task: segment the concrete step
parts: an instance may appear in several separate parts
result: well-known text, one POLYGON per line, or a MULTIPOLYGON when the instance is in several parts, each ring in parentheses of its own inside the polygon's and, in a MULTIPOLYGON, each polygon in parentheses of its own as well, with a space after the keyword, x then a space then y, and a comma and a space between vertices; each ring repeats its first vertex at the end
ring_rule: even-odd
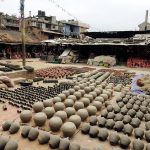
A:
POLYGON ((19 82, 26 79, 27 78, 18 77, 17 78, 13 78, 12 80, 16 86, 16 84, 19 84, 19 82))

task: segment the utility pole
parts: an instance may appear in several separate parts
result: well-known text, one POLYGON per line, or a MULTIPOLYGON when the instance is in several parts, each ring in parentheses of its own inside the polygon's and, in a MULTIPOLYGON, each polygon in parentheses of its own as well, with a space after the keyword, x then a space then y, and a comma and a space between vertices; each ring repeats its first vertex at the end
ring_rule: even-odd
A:
POLYGON ((20 7, 21 21, 21 32, 22 46, 22 64, 24 68, 26 65, 26 56, 25 41, 25 29, 24 14, 24 6, 25 0, 20 0, 20 7))

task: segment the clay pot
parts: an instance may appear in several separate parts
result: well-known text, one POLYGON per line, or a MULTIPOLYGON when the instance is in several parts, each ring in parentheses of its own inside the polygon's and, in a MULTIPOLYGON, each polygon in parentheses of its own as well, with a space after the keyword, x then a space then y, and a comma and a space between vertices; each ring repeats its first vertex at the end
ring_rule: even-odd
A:
POLYGON ((94 138, 97 137, 97 136, 99 132, 99 130, 97 126, 91 126, 90 129, 89 133, 90 137, 94 138))
POLYGON ((84 97, 89 99, 91 103, 94 99, 93 95, 89 94, 85 94, 84 97))
POLYGON ((80 87, 78 86, 74 86, 74 90, 76 91, 80 90, 80 87))
POLYGON ((74 103, 74 100, 70 99, 66 99, 64 103, 66 107, 73 107, 74 103))
POLYGON ((150 130, 150 121, 149 121, 145 123, 145 126, 146 130, 150 130))
POLYGON ((81 119, 80 116, 76 115, 72 115, 69 119, 68 121, 71 122, 73 122, 76 126, 77 129, 79 127, 81 123, 81 119))
POLYGON ((66 109, 65 108, 65 107, 64 103, 60 102, 58 102, 54 104, 54 108, 56 112, 62 110, 66 109))
POLYGON ((107 119, 114 119, 115 115, 114 112, 109 112, 107 116, 107 119))
POLYGON ((73 95, 75 91, 74 89, 70 89, 68 90, 70 93, 70 95, 73 95))
POLYGON ((120 146, 123 148, 128 148, 131 142, 130 138, 129 137, 125 135, 121 135, 120 138, 120 146))
POLYGON ((3 123, 2 126, 3 131, 8 131, 9 130, 11 125, 13 122, 11 121, 7 121, 3 123))
POLYGON ((112 129, 114 127, 115 123, 116 122, 112 119, 108 119, 106 122, 105 127, 109 129, 112 129))
POLYGON ((17 150, 18 148, 18 143, 16 141, 10 140, 9 140, 5 146, 4 150, 17 150))
POLYGON ((118 134, 116 133, 111 133, 109 136, 109 141, 111 145, 117 145, 119 142, 120 138, 118 134))
POLYGON ((54 117, 52 117, 49 121, 49 126, 51 130, 55 132, 59 131, 63 123, 61 119, 62 118, 60 118, 56 116, 54 117))
POLYGON ((8 142, 9 141, 9 137, 4 136, 0 136, 0 149, 3 150, 4 150, 5 146, 8 142))
POLYGON ((27 138, 30 130, 32 128, 29 126, 24 126, 21 132, 21 136, 24 138, 27 138))
POLYGON ((97 124, 97 116, 92 116, 89 118, 89 122, 91 126, 93 126, 97 124))
POLYGON ((82 102, 75 102, 74 107, 76 110, 77 111, 84 108, 84 103, 82 102))
POLYGON ((135 128, 139 127, 141 122, 138 118, 133 118, 130 124, 135 128))
POLYGON ((61 101, 64 101, 66 99, 66 95, 64 94, 60 94, 57 96, 61 98, 61 101))
POLYGON ((117 121, 122 121, 123 119, 123 115, 121 113, 117 113, 119 114, 116 114, 116 116, 114 120, 117 121))
POLYGON ((9 129, 9 133, 12 134, 14 134, 18 132, 20 128, 20 127, 19 123, 14 123, 16 122, 12 123, 9 129))
POLYGON ((54 97, 53 100, 54 105, 55 103, 60 102, 62 101, 60 97, 54 97))
POLYGON ((77 99, 80 99, 82 96, 81 92, 77 91, 79 92, 75 92, 74 95, 74 97, 75 95, 77 99))
POLYGON ((106 119, 103 117, 98 117, 97 120, 99 128, 100 127, 104 127, 106 123, 106 119))
POLYGON ((91 124, 85 123, 82 125, 82 129, 81 130, 83 134, 88 134, 91 126, 89 125, 91 124))
POLYGON ((52 107, 53 106, 53 102, 52 99, 48 99, 46 100, 45 101, 44 99, 43 104, 45 108, 48 107, 52 107))
POLYGON ((35 113, 41 112, 44 108, 44 106, 42 102, 37 102, 33 104, 33 109, 35 113))
POLYGON ((90 87, 86 87, 84 88, 85 92, 86 93, 87 93, 91 92, 91 88, 90 87))
POLYGON ((30 122, 30 121, 32 117, 32 112, 29 110, 25 110, 21 112, 20 117, 20 118, 23 123, 26 123, 30 122))
POLYGON ((88 106, 87 109, 89 116, 96 115, 97 111, 97 108, 94 106, 88 106))
POLYGON ((126 124, 130 123, 132 119, 129 115, 125 115, 123 119, 123 123, 126 124))
POLYGON ((99 140, 104 141, 106 141, 108 137, 108 130, 104 129, 100 129, 99 132, 98 136, 99 140))
POLYGON ((98 111, 100 111, 102 107, 102 103, 98 101, 93 101, 92 105, 96 107, 98 111))
POLYGON ((138 140, 134 140, 133 143, 133 150, 144 150, 144 143, 142 141, 138 140))
POLYGON ((50 134, 48 132, 42 131, 41 131, 38 137, 38 140, 39 144, 47 144, 49 142, 50 138, 50 134))
POLYGON ((90 102, 90 100, 88 98, 84 97, 82 98, 81 99, 81 103, 82 101, 85 107, 89 106, 90 102))
POLYGON ((85 95, 85 91, 83 90, 79 90, 79 91, 83 97, 85 95))
POLYGON ((75 115, 76 111, 73 107, 67 107, 65 111, 66 111, 67 115, 68 118, 73 115, 75 115))
POLYGON ((102 103, 103 105, 104 101, 104 98, 100 96, 99 96, 95 98, 95 101, 98 101, 102 103))
POLYGON ((50 135, 50 139, 49 144, 52 149, 55 149, 59 147, 60 139, 61 138, 57 135, 50 135))
POLYGON ((68 99, 71 99, 75 102, 77 99, 75 95, 70 95, 69 94, 68 99))
MULTIPOLYGON (((67 98, 71 93, 70 94, 69 90, 64 91, 62 93, 66 95, 67 98)), ((72 95, 74 93, 73 91, 72 95)))
POLYGON ((68 138, 63 138, 65 139, 60 139, 59 148, 59 150, 68 150, 69 148, 70 142, 68 138))
POLYGON ((77 115, 79 115, 80 116, 82 121, 85 121, 89 115, 88 116, 88 111, 85 109, 81 109, 77 111, 77 115))
POLYGON ((56 112, 54 116, 60 117, 63 122, 65 122, 67 118, 67 113, 64 111, 59 111, 57 112, 56 112))
POLYGON ((140 138, 138 139, 143 139, 144 134, 144 130, 140 128, 136 128, 134 131, 134 134, 137 139, 140 138))
POLYGON ((117 121, 116 123, 115 121, 114 129, 119 132, 121 132, 124 127, 124 125, 122 121, 117 121))
POLYGON ((67 122, 63 124, 62 129, 62 130, 64 137, 72 137, 74 134, 76 130, 76 127, 74 123, 72 122, 67 122))
POLYGON ((48 119, 52 117, 55 113, 55 109, 52 107, 46 107, 43 111, 46 115, 48 119))
POLYGON ((124 129, 123 130, 124 134, 126 134, 130 136, 131 134, 132 136, 133 128, 130 124, 126 124, 125 126, 124 124, 124 129))
POLYGON ((105 101, 109 100, 107 99, 109 98, 107 94, 101 94, 100 96, 104 98, 105 101))
POLYGON ((150 130, 148 131, 146 131, 145 134, 145 138, 147 142, 150 142, 150 130))
POLYGON ((47 117, 45 113, 41 112, 38 112, 40 113, 35 114, 33 118, 35 123, 35 125, 39 126, 43 126, 45 124, 47 117))
POLYGON ((93 92, 88 93, 91 94, 95 100, 96 96, 97 98, 97 93, 93 91, 93 92))
POLYGON ((28 135, 28 139, 31 141, 32 141, 36 140, 39 134, 39 130, 35 128, 31 128, 28 135))

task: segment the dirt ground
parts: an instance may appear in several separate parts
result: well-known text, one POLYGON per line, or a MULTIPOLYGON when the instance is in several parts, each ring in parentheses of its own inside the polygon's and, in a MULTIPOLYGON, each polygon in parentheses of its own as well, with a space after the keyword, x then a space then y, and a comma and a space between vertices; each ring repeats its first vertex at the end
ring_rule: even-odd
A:
MULTIPOLYGON (((117 150, 116 148, 119 150, 121 150, 121 148, 116 146, 114 147, 110 145, 108 141, 104 142, 102 142, 97 139, 93 139, 86 135, 81 134, 80 130, 71 140, 73 142, 79 143, 82 147, 86 147, 87 148, 92 149, 96 146, 99 146, 104 148, 104 150, 117 150)), ((11 135, 11 139, 18 141, 19 146, 18 150, 46 150, 50 149, 48 145, 39 145, 38 141, 30 142, 29 140, 25 139, 22 138, 20 134, 21 130, 16 134, 15 135, 11 135)), ((39 59, 27 59, 27 66, 31 66, 35 68, 37 71, 37 69, 46 68, 53 66, 67 66, 86 67, 92 67, 98 69, 105 68, 103 67, 99 67, 91 66, 80 64, 68 64, 70 65, 64 64, 54 64, 46 63, 43 61, 39 61, 39 59)), ((15 120, 19 121, 19 114, 17 114, 17 109, 7 104, 8 109, 7 111, 3 111, 3 104, 0 104, 0 127, 2 123, 7 120, 15 120)), ((150 74, 150 69, 140 68, 131 68, 123 67, 116 66, 118 67, 113 67, 113 69, 121 69, 126 70, 130 72, 136 72, 137 74, 141 73, 146 74, 150 74)), ((21 60, 10 60, 8 61, 1 61, 4 62, 10 63, 22 65, 21 60)), ((119 93, 114 93, 114 95, 112 99, 111 100, 111 104, 115 106, 114 97, 118 96, 119 93)), ((3 132, 1 131, 2 134, 9 135, 9 133, 7 132, 3 132)), ((112 132, 111 129, 110 132, 112 132)), ((40 85, 42 85, 41 83, 40 85)), ((128 149, 130 149, 129 147, 128 149)))

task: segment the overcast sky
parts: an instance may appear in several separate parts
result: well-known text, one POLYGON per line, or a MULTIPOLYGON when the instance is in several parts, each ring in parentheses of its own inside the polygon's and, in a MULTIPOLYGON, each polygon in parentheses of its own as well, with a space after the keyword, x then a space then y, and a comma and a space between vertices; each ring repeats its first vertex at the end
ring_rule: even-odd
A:
MULTIPOLYGON (((145 12, 147 9, 150 10, 150 0, 54 0, 54 1, 76 17, 83 22, 87 23, 92 27, 91 29, 92 31, 96 30, 101 31, 107 31, 128 30, 138 30, 138 24, 139 24, 145 20, 145 12)), ((71 19, 72 19, 68 14, 64 12, 49 0, 25 0, 25 13, 27 17, 29 15, 29 11, 32 11, 32 15, 36 15, 38 10, 42 10, 46 11, 46 15, 51 15, 56 16, 58 20, 71 19)), ((0 0, 0 11, 6 13, 11 14, 15 14, 19 17, 19 0, 0 0)), ((150 19, 150 14, 149 16, 149 21, 150 19)))

